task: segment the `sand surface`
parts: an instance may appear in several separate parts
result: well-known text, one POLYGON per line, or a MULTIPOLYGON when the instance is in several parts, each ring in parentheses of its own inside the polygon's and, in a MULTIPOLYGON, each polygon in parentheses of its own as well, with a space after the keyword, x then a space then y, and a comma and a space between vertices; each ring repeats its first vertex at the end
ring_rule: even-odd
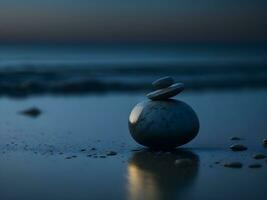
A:
POLYGON ((190 143, 175 152, 152 152, 136 144, 129 135, 127 122, 130 111, 137 102, 145 100, 145 96, 140 94, 112 94, 95 96, 84 96, 64 97, 60 96, 34 97, 23 99, 0 98, 0 197, 5 200, 60 199, 184 199, 266 199, 267 195, 266 187, 267 167, 267 159, 259 160, 253 159, 252 155, 256 153, 263 153, 267 155, 267 148, 262 147, 262 139, 267 137, 267 105, 267 90, 236 90, 228 91, 185 92, 176 97, 193 107, 199 116, 201 127, 199 135, 190 143), (33 106, 37 107, 43 111, 40 116, 33 118, 19 114, 17 112, 33 106), (184 168, 175 165, 175 160, 182 157, 192 159, 196 161, 194 165, 184 168), (235 143, 242 143, 248 147, 248 151, 238 152, 229 151, 229 146, 235 143), (223 163, 232 161, 240 161, 244 166, 240 169, 224 168, 223 163), (263 166, 258 169, 252 169, 247 166, 254 163, 258 163, 263 166), (231 136, 236 136, 243 139, 239 141, 230 141, 231 136), (111 156, 107 156, 107 151, 114 151, 118 154, 111 156))

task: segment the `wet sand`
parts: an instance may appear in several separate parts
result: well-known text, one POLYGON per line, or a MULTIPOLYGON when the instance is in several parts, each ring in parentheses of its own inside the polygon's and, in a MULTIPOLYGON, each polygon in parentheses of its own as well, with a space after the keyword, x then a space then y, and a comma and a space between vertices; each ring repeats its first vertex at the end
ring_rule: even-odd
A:
POLYGON ((252 157, 256 153, 262 153, 267 155, 267 148, 262 147, 262 139, 267 138, 267 90, 260 90, 250 90, 191 92, 184 92, 178 98, 192 106, 199 115, 201 127, 199 135, 193 141, 174 152, 153 152, 138 145, 131 138, 128 132, 127 122, 130 111, 135 104, 146 99, 142 94, 116 94, 66 97, 58 96, 36 97, 16 100, 7 98, 0 98, 1 111, 0 116, 0 199, 146 199, 266 199, 267 195, 266 187, 267 167, 266 159, 256 160, 252 157), (41 109, 42 113, 36 118, 21 115, 20 111, 34 106, 41 109), (248 151, 234 152, 228 148, 235 143, 241 143, 248 147, 248 151), (175 164, 176 160, 182 158, 191 159, 195 162, 186 168, 175 164), (233 161, 240 162, 244 165, 241 169, 225 168, 224 163, 233 161), (263 167, 254 169, 247 166, 258 163, 263 167), (233 141, 229 139, 233 136, 240 137, 241 141, 233 141), (108 151, 115 151, 117 155, 108 155, 108 151))

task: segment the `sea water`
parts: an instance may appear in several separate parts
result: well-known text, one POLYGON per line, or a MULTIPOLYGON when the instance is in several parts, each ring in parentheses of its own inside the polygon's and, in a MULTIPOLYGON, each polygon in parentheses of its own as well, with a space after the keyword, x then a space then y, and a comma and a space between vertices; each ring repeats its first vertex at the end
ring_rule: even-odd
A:
POLYGON ((192 89, 250 87, 265 87, 267 83, 267 45, 256 43, 245 44, 199 43, 191 44, 185 43, 98 43, 76 44, 4 44, 0 45, 0 83, 1 95, 19 96, 33 94, 65 94, 118 91, 121 92, 148 90, 152 81, 160 76, 171 75, 178 81, 186 83, 187 87, 192 89))

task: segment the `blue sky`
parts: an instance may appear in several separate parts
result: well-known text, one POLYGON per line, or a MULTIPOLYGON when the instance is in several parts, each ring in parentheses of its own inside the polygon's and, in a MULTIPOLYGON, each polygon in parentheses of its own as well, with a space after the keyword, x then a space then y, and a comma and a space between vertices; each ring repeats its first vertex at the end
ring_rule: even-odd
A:
POLYGON ((0 0, 0 41, 111 41, 252 41, 267 41, 267 1, 263 0, 172 0, 64 0, 0 0))

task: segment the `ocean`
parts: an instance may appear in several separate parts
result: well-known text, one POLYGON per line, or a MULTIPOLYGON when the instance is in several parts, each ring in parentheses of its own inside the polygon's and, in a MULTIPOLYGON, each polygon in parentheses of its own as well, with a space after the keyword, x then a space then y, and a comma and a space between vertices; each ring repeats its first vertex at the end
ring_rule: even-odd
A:
POLYGON ((5 96, 20 97, 22 96, 48 94, 77 94, 92 93, 115 92, 137 92, 151 89, 150 82, 159 77, 167 75, 171 75, 178 81, 185 82, 187 89, 231 89, 243 87, 267 87, 267 45, 255 43, 243 44, 201 43, 190 44, 182 43, 89 43, 87 44, 5 44, 0 45, 0 95, 5 96))

